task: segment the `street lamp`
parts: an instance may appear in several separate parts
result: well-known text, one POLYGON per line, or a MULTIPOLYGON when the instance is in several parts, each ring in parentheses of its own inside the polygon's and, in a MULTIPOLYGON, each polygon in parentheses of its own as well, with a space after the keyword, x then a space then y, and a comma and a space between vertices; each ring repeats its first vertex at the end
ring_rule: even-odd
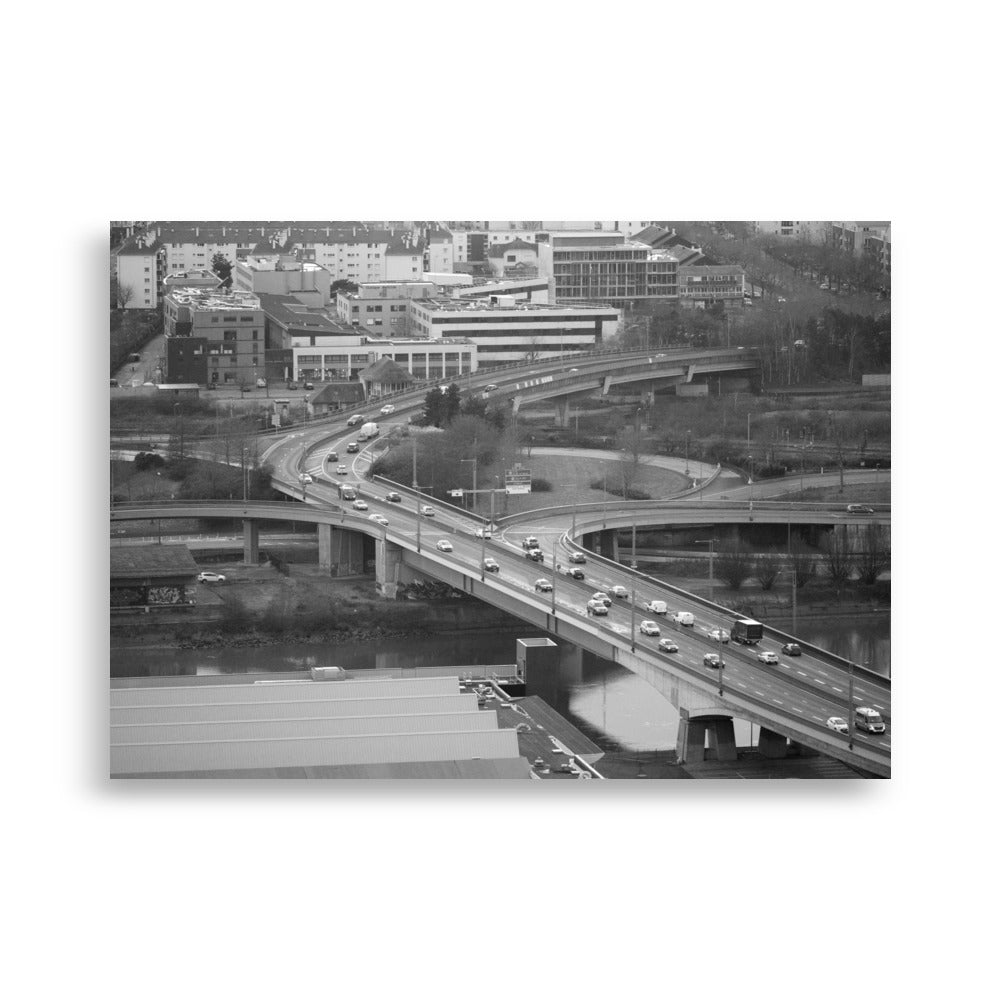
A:
POLYGON ((749 492, 749 511, 752 517, 753 507, 753 464, 754 460, 752 454, 749 457, 750 472, 748 480, 749 492))
POLYGON ((720 652, 719 657, 718 671, 719 669, 719 686, 718 693, 720 697, 723 696, 723 673, 725 665, 720 652))
POLYGON ((691 432, 689 429, 686 433, 685 448, 685 475, 689 475, 689 448, 691 432))
POLYGON ((635 648, 635 616, 636 600, 635 580, 633 576, 632 584, 631 599, 631 650, 634 654, 635 648))
POLYGON ((707 540, 695 540, 695 544, 703 544, 707 543, 709 546, 709 564, 708 579, 710 595, 710 601, 714 601, 714 548, 715 538, 707 540))

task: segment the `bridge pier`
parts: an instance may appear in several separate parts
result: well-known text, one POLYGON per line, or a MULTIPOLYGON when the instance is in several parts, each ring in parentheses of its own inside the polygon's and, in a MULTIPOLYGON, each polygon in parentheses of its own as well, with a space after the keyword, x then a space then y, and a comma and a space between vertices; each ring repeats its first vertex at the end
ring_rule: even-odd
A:
POLYGON ((375 565, 376 587, 380 595, 388 599, 397 599, 399 586, 411 582, 417 578, 413 572, 403 561, 403 547, 381 539, 376 539, 375 547, 376 553, 375 565))
POLYGON ((555 426, 562 428, 568 427, 569 423, 570 407, 569 397, 558 397, 554 400, 555 406, 555 426))
POLYGON ((758 749, 762 756, 773 759, 781 759, 787 757, 788 745, 788 738, 761 726, 758 743, 758 749))
POLYGON ((328 571, 332 570, 332 533, 333 527, 329 524, 319 523, 316 525, 318 544, 318 561, 321 568, 328 571))
POLYGON ((346 575, 356 575, 364 572, 363 536, 359 533, 343 529, 335 530, 331 524, 317 523, 317 533, 319 556, 318 561, 321 568, 337 576, 346 575))
POLYGON ((733 718, 728 716, 701 716, 691 717, 686 710, 681 709, 676 743, 677 763, 701 763, 708 759, 714 759, 722 761, 735 761, 737 756, 733 718), (706 734, 709 744, 706 751, 706 734))
POLYGON ((243 519, 243 561, 245 566, 257 566, 259 562, 259 525, 255 519, 243 519))

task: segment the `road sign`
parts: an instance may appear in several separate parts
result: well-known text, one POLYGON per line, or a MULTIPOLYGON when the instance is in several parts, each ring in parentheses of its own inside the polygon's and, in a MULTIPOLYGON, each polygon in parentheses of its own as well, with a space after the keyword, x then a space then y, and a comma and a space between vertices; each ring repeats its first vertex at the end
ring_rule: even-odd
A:
POLYGON ((527 485, 508 485, 506 488, 506 495, 517 495, 530 494, 531 490, 530 483, 527 485))
POLYGON ((531 492, 531 471, 517 462, 512 469, 505 470, 505 480, 504 484, 506 489, 507 495, 522 494, 526 494, 531 492))
POLYGON ((449 490, 448 492, 451 497, 462 498, 465 492, 461 489, 457 489, 455 490, 449 490))

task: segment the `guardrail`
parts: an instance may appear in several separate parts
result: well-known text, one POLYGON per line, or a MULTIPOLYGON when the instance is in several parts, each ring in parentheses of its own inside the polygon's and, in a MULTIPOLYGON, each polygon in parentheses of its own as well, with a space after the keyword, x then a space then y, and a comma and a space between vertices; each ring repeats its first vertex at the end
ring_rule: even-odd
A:
POLYGON ((379 475, 372 475, 370 481, 375 482, 397 492, 404 494, 420 502, 430 504, 447 509, 454 513, 473 519, 485 525, 489 523, 489 519, 478 514, 432 496, 379 475))
MULTIPOLYGON (((644 573, 586 549, 571 538, 567 531, 563 536, 563 540, 569 548, 584 554, 589 561, 597 561, 609 568, 620 572, 624 572, 641 580, 651 588, 659 588, 718 614, 734 618, 741 617, 737 612, 644 573)), ((765 635, 783 642, 794 642, 815 657, 846 671, 853 666, 854 673, 887 688, 891 687, 891 682, 884 676, 804 641, 763 623, 765 635)))

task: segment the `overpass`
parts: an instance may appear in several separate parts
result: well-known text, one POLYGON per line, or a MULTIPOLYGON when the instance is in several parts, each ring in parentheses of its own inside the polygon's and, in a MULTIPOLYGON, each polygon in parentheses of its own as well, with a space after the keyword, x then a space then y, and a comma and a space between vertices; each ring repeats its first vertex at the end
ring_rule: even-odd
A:
MULTIPOLYGON (((703 757, 706 732, 722 759, 735 759, 732 718, 737 716, 761 726, 761 750, 779 757, 793 741, 876 775, 890 774, 890 737, 841 734, 827 728, 824 720, 833 714, 850 718, 849 703, 876 705, 886 718, 891 717, 890 681, 811 647, 793 663, 761 664, 744 648, 725 649, 726 669, 715 672, 701 663, 704 652, 720 649, 709 638, 710 629, 729 625, 732 615, 728 611, 595 555, 588 556, 587 581, 573 581, 556 570, 557 564, 568 565, 570 552, 580 548, 565 532, 548 542, 543 565, 525 559, 515 539, 480 539, 474 535, 475 519, 438 503, 434 519, 418 516, 409 496, 403 503, 387 503, 376 485, 366 487, 366 499, 391 521, 385 527, 358 513, 324 504, 324 489, 307 488, 311 504, 263 502, 181 502, 117 505, 111 512, 111 521, 189 518, 222 518, 243 520, 245 558, 257 562, 258 524, 265 519, 317 524, 321 565, 332 566, 334 553, 349 560, 363 559, 362 536, 373 538, 378 588, 392 598, 400 584, 429 576, 623 666, 642 677, 679 710, 682 722, 678 736, 678 759, 694 761, 703 757), (678 643, 677 655, 659 651, 656 639, 643 636, 636 623, 648 615, 637 606, 649 599, 665 600, 672 609, 693 611, 697 625, 688 630, 658 621, 678 643), (622 585, 633 599, 617 603, 605 619, 591 618, 585 611, 590 592, 622 585), (485 573, 482 560, 487 554, 499 562, 500 573, 485 573), (535 589, 539 577, 551 584, 549 593, 535 589), (437 541, 449 541, 453 551, 439 551, 437 541)), ((770 631, 761 647, 770 649, 777 644, 781 634, 770 631)))

